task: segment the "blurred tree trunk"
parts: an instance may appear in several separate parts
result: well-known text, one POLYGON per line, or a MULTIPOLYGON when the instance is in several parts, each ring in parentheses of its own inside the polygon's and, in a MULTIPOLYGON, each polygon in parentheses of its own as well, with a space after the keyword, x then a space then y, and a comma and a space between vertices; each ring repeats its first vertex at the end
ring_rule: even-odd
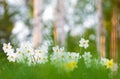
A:
POLYGON ((60 43, 60 45, 65 45, 66 37, 66 33, 64 28, 65 26, 65 1, 63 0, 57 0, 57 3, 55 13, 55 20, 54 27, 54 31, 57 31, 55 32, 54 33, 54 40, 60 43))
POLYGON ((117 55, 118 57, 118 31, 119 23, 119 19, 120 7, 119 9, 120 5, 120 1, 118 0, 114 0, 114 2, 113 0, 114 4, 112 12, 112 16, 111 20, 112 24, 111 35, 111 59, 112 57, 114 61, 117 62, 117 57, 118 59, 117 55))
POLYGON ((105 57, 105 28, 103 22, 104 19, 103 18, 102 5, 102 0, 97 0, 96 4, 97 8, 98 20, 97 24, 99 25, 96 27, 96 32, 97 40, 96 38, 97 42, 97 49, 101 56, 101 57, 105 57))
POLYGON ((97 22, 98 26, 96 28, 96 33, 97 39, 96 37, 97 43, 97 49, 99 53, 100 51, 100 28, 102 24, 101 22, 102 18, 102 0, 96 0, 97 13, 98 17, 98 21, 97 22))
POLYGON ((42 8, 43 0, 33 0, 33 5, 34 3, 33 7, 34 6, 33 10, 34 12, 33 11, 34 23, 33 36, 33 45, 35 48, 38 47, 39 44, 41 44, 43 39, 42 32, 43 25, 42 20, 42 8))

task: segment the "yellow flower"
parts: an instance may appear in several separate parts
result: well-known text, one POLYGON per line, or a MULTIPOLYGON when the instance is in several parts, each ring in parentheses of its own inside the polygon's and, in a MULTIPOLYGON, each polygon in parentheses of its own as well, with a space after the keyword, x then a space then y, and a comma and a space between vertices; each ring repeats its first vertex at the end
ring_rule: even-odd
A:
POLYGON ((77 62, 73 61, 71 61, 71 62, 66 64, 67 69, 70 71, 71 71, 75 68, 77 68, 77 62))
POLYGON ((112 68, 113 66, 113 59, 109 60, 106 62, 107 69, 108 68, 112 68))

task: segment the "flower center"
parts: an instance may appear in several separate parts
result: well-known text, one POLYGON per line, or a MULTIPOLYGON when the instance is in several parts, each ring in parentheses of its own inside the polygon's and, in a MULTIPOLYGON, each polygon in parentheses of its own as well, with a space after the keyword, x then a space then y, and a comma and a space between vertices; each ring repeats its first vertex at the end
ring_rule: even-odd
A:
POLYGON ((64 55, 60 56, 63 58, 64 58, 64 55))
POLYGON ((8 46, 6 46, 6 49, 8 49, 8 46))
POLYGON ((69 56, 69 58, 72 58, 72 56, 69 56))
POLYGON ((43 58, 43 60, 46 60, 46 58, 43 58))
POLYGON ((11 56, 11 58, 14 58, 14 56, 11 56))
POLYGON ((55 51, 58 52, 58 49, 55 51))
POLYGON ((30 50, 26 51, 29 53, 30 53, 30 50))
POLYGON ((83 44, 86 44, 86 42, 83 42, 83 44))
POLYGON ((21 54, 20 50, 18 53, 19 54, 21 54))

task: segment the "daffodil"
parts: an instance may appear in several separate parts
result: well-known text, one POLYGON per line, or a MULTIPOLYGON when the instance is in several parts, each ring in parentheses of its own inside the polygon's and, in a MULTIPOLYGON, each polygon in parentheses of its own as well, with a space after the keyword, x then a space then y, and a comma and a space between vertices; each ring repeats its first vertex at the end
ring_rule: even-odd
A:
POLYGON ((69 70, 67 71, 73 71, 75 67, 76 69, 77 67, 77 62, 76 61, 72 61, 68 63, 64 66, 69 70))
POLYGON ((9 54, 8 58, 9 62, 15 62, 16 61, 16 57, 17 57, 16 53, 12 53, 10 54, 9 54))
POLYGON ((54 65, 56 66, 54 67, 61 68, 65 69, 65 71, 70 71, 74 70, 75 67, 76 69, 78 61, 80 58, 80 57, 79 53, 73 52, 65 52, 63 47, 61 48, 60 49, 57 45, 56 47, 53 47, 53 53, 50 57, 51 63, 54 65))
POLYGON ((34 57, 36 61, 36 62, 41 64, 47 62, 48 60, 48 53, 44 51, 48 51, 44 49, 45 50, 40 49, 36 49, 35 52, 34 57))
POLYGON ((84 38, 80 38, 82 39, 78 42, 81 43, 79 45, 80 47, 84 47, 85 49, 89 46, 88 42, 89 44, 89 40, 85 40, 84 38))
POLYGON ((32 43, 28 42, 23 42, 20 47, 21 47, 22 50, 27 50, 25 49, 33 48, 32 43))
POLYGON ((84 60, 86 67, 91 67, 91 63, 92 59, 91 61, 92 54, 91 56, 90 52, 86 52, 81 56, 85 59, 84 60))
POLYGON ((12 48, 11 44, 9 42, 8 44, 4 43, 3 45, 3 49, 5 53, 8 53, 12 48))
POLYGON ((113 61, 113 59, 109 60, 107 60, 106 65, 107 68, 112 68, 114 64, 113 61))
POLYGON ((86 52, 81 56, 85 59, 83 60, 91 60, 89 59, 93 56, 89 53, 91 52, 86 52))
POLYGON ((24 60, 24 56, 20 48, 17 48, 16 51, 17 59, 16 57, 17 62, 23 62, 24 60))
POLYGON ((60 51, 59 46, 55 46, 57 47, 53 47, 53 51, 56 53, 58 53, 60 51))
POLYGON ((27 57, 32 56, 34 55, 34 51, 33 48, 27 48, 25 51, 24 55, 27 57))

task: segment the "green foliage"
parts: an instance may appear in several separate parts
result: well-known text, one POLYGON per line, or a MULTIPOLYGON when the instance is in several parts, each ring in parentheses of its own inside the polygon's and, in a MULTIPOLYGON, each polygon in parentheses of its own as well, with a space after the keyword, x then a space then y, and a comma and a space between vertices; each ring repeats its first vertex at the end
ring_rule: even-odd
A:
POLYGON ((79 44, 80 37, 78 36, 72 37, 69 33, 68 33, 67 37, 68 35, 66 42, 67 42, 66 45, 68 51, 73 52, 79 52, 80 51, 79 44))
POLYGON ((104 18, 107 20, 110 20, 111 19, 112 11, 113 7, 112 0, 107 0, 103 2, 103 8, 102 6, 103 10, 103 14, 105 14, 104 18))
POLYGON ((94 62, 93 64, 94 66, 90 68, 86 68, 85 63, 84 65, 84 60, 81 59, 78 64, 78 67, 73 71, 68 73, 62 72, 64 71, 59 70, 49 63, 48 63, 41 65, 29 66, 25 64, 17 63, 12 63, 8 62, 8 61, 5 56, 2 56, 5 54, 0 53, 0 62, 1 60, 0 65, 1 65, 0 72, 0 79, 95 79, 93 78, 98 79, 113 79, 109 77, 112 77, 112 75, 110 75, 109 70, 106 69, 106 67, 102 67, 99 65, 94 65, 94 62))
POLYGON ((98 56, 97 48, 96 43, 96 39, 90 39, 90 35, 94 35, 95 37, 95 32, 94 28, 89 28, 91 29, 86 29, 85 33, 83 34, 85 35, 79 36, 74 36, 74 37, 69 34, 68 33, 66 48, 67 46, 67 50, 71 52, 80 52, 80 54, 81 54, 85 53, 83 52, 85 49, 84 48, 80 48, 79 46, 79 42, 81 38, 89 39, 89 46, 86 50, 87 51, 85 52, 90 51, 92 55, 97 56, 98 56))

